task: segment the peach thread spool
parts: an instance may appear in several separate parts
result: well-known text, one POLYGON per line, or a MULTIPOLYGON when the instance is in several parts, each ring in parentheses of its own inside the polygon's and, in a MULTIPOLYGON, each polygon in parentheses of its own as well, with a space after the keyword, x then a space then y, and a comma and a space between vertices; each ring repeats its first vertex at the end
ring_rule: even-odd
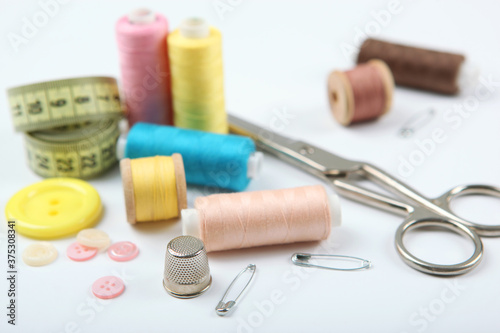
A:
POLYGON ((120 162, 120 166, 125 199, 127 219, 129 223, 134 224, 138 222, 146 222, 167 220, 179 217, 181 210, 187 208, 187 200, 185 174, 182 158, 180 154, 174 154, 171 156, 161 156, 133 159, 124 159, 120 162))
POLYGON ((300 242, 325 240, 329 235, 332 226, 339 226, 341 221, 339 201, 336 195, 329 196, 323 186, 318 185, 287 189, 224 194, 216 194, 195 199, 195 209, 185 209, 181 212, 183 228, 183 234, 198 237, 204 242, 207 252, 300 242))
POLYGON ((328 94, 331 110, 336 120, 342 125, 347 126, 351 124, 373 120, 378 118, 389 111, 392 103, 392 98, 394 87, 394 80, 391 72, 388 66, 382 60, 372 60, 367 63, 359 65, 353 69, 345 72, 339 71, 333 71, 330 75, 328 81, 328 94))

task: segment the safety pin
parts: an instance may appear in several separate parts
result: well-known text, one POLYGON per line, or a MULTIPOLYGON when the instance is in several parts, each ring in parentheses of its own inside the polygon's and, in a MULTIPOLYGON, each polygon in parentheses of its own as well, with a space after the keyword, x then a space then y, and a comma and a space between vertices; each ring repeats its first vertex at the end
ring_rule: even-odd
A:
POLYGON ((231 283, 222 298, 219 302, 215 309, 216 313, 220 316, 224 316, 228 314, 235 307, 236 303, 240 298, 249 285, 253 278, 255 274, 256 269, 256 265, 250 264, 240 272, 231 283), (247 271, 252 272, 247 282, 237 297, 233 300, 226 302, 225 299, 227 295, 237 280, 247 271))
POLYGON ((351 271, 356 270, 367 269, 371 267, 371 261, 357 257, 341 255, 320 254, 298 253, 294 253, 291 259, 294 264, 299 266, 310 267, 315 267, 333 270, 346 271, 351 271), (360 267, 350 268, 341 268, 329 266, 324 266, 310 263, 310 260, 316 258, 333 258, 343 260, 349 260, 362 263, 360 267))
POLYGON ((419 112, 415 114, 407 120, 399 131, 399 135, 404 138, 408 138, 412 136, 415 132, 417 130, 423 127, 429 123, 432 119, 436 113, 435 109, 431 108, 423 112, 419 112))

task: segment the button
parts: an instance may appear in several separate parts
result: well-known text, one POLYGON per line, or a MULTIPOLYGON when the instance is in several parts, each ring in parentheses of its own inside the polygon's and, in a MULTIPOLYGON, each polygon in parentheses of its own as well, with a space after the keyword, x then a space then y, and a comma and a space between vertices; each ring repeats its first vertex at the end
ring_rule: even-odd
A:
POLYGON ((67 249, 66 253, 69 259, 76 261, 85 261, 90 259, 96 256, 98 249, 96 248, 92 248, 84 246, 77 242, 73 242, 67 249))
POLYGON ((122 294, 125 288, 123 281, 119 278, 114 276, 107 276, 99 279, 94 282, 92 286, 92 293, 97 297, 103 299, 109 299, 114 298, 122 294))
POLYGON ((32 266, 43 266, 51 263, 57 258, 58 254, 57 250, 51 243, 47 242, 38 242, 28 246, 24 251, 22 256, 23 260, 27 265, 32 266))
POLYGON ((103 251, 107 249, 111 242, 109 236, 104 232, 100 230, 94 229, 84 229, 79 232, 77 236, 77 242, 85 246, 93 248, 97 248, 99 251, 103 251))
POLYGON ((108 255, 112 260, 119 261, 128 261, 134 259, 138 255, 139 251, 137 247, 134 243, 125 241, 115 243, 109 247, 108 251, 108 255))
POLYGON ((70 178, 52 178, 31 185, 16 193, 8 202, 5 209, 6 220, 16 220, 16 232, 25 236, 38 239, 53 239, 74 234, 83 229, 91 227, 96 224, 101 217, 102 211, 102 204, 98 193, 91 185, 82 180, 70 178))

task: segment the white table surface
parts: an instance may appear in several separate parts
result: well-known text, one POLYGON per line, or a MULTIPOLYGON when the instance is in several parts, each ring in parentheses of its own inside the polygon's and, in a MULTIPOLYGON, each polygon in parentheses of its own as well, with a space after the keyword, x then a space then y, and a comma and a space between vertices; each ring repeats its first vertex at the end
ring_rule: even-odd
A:
MULTIPOLYGON (((187 16, 202 16, 223 32, 225 91, 228 111, 264 126, 270 126, 278 120, 283 134, 303 139, 349 158, 368 161, 403 179, 426 195, 436 196, 458 184, 475 183, 500 184, 499 86, 485 99, 469 106, 472 110, 452 121, 444 115, 456 105, 474 103, 474 91, 453 97, 400 88, 396 88, 391 113, 376 122, 344 129, 336 123, 330 113, 326 96, 326 77, 331 70, 352 68, 354 59, 342 53, 342 47, 360 45, 359 32, 370 28, 373 36, 412 44, 465 53, 480 69, 482 78, 500 82, 498 62, 500 57, 498 1, 422 1, 400 0, 396 12, 379 24, 372 13, 390 7, 391 1, 255 1, 232 0, 202 1, 65 1, 46 24, 15 51, 8 38, 9 34, 21 34, 24 18, 30 19, 42 9, 38 1, 2 1, 0 13, 0 91, 12 86, 60 78, 99 75, 119 76, 118 55, 114 35, 114 23, 120 16, 137 7, 148 7, 165 14, 174 29, 187 16), (401 174, 401 159, 407 159, 419 149, 417 143, 429 139, 437 128, 442 129, 446 138, 410 173, 401 174), (410 117, 433 107, 438 114, 411 138, 399 138, 398 131, 410 117), (215 4, 227 9, 223 13, 216 11, 215 4)), ((36 268, 24 265, 19 257, 17 327, 6 324, 7 285, 4 273, 0 274, 1 331, 18 332, 354 332, 499 332, 500 326, 497 315, 500 304, 500 239, 484 238, 484 260, 476 270, 457 278, 440 278, 419 273, 403 263, 394 249, 394 233, 402 218, 341 198, 343 225, 332 232, 330 239, 320 244, 294 244, 209 254, 213 285, 207 293, 196 299, 180 300, 168 296, 161 283, 165 247, 169 240, 182 233, 179 222, 131 226, 126 221, 119 169, 115 167, 110 173, 89 182, 99 191, 105 206, 105 215, 97 227, 107 232, 114 241, 129 240, 139 245, 141 254, 134 260, 126 263, 112 262, 105 254, 83 263, 71 262, 64 254, 73 237, 52 242, 59 251, 59 258, 51 265, 36 268), (361 272, 340 272, 297 268, 290 263, 290 255, 296 251, 353 255, 372 259, 373 269, 361 272), (257 265, 257 276, 250 290, 232 315, 226 318, 216 316, 214 308, 233 277, 250 262, 257 265), (126 291, 117 299, 96 302, 89 287, 99 277, 112 274, 124 276, 126 291)), ((41 179, 27 167, 21 134, 13 132, 5 94, 0 92, 0 137, 2 155, 0 197, 2 207, 15 192, 41 179)), ((425 259, 446 263, 467 259, 472 247, 467 240, 446 232, 433 234, 422 232, 407 240, 410 248, 425 259)), ((252 182, 248 190, 275 189, 322 183, 321 181, 267 155, 260 178, 252 182)), ((498 200, 462 199, 456 210, 464 216, 491 224, 499 223, 498 200)), ((6 272, 6 228, 2 223, 0 266, 6 272)), ((19 236, 17 245, 19 253, 35 240, 19 236)), ((200 192, 189 189, 190 205, 200 192)))

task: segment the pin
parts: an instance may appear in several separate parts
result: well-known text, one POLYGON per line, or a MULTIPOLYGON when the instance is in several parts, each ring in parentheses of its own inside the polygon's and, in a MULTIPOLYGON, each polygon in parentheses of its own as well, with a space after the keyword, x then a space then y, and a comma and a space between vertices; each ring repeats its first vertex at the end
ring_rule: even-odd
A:
POLYGON ((256 269, 256 265, 250 264, 239 273, 231 283, 222 298, 219 302, 215 309, 216 313, 220 316, 224 316, 231 312, 236 305, 236 303, 240 298, 249 285, 253 278, 255 274, 256 269), (225 299, 233 286, 240 277, 247 271, 251 273, 250 277, 241 291, 235 300, 227 301, 226 303, 225 299))
POLYGON ((357 257, 340 255, 319 254, 299 253, 294 253, 291 259, 294 264, 299 266, 310 267, 315 267, 333 270, 346 271, 351 271, 356 270, 367 269, 371 267, 371 261, 357 257), (319 259, 321 258, 343 260, 347 261, 358 262, 362 265, 361 266, 352 268, 344 268, 328 266, 324 266, 310 263, 310 259, 319 259))
POLYGON ((429 108, 428 110, 421 112, 417 113, 404 123, 402 127, 399 131, 399 135, 404 138, 408 138, 412 136, 416 131, 416 130, 420 129, 429 123, 433 118, 436 113, 435 109, 429 108))

